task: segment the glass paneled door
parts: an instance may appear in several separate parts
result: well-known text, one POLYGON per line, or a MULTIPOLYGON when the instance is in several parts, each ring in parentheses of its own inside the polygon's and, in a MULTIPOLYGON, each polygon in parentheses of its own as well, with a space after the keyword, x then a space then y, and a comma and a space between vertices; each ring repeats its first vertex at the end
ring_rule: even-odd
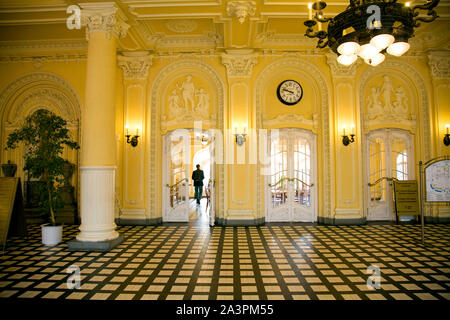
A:
POLYGON ((163 177, 163 222, 189 222, 189 177, 190 147, 191 138, 189 130, 176 130, 164 136, 163 177))
POLYGON ((372 131, 367 135, 367 151, 368 185, 367 189, 368 205, 367 220, 395 220, 395 216, 393 200, 393 179, 404 180, 414 180, 414 159, 413 138, 411 134, 406 131, 398 129, 381 129, 372 131))
POLYGON ((302 129, 286 128, 288 129, 275 129, 270 132, 269 146, 270 158, 270 174, 266 180, 267 199, 266 206, 267 210, 266 221, 271 222, 292 222, 296 221, 309 222, 316 221, 316 201, 315 172, 316 136, 310 132, 302 129))

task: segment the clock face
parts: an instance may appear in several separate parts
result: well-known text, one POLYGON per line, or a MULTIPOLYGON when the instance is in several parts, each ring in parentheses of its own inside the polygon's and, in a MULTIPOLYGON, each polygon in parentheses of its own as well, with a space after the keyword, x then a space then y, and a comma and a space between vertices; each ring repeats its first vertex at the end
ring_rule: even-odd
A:
POLYGON ((301 85, 297 82, 293 80, 286 80, 281 83, 280 84, 277 89, 277 95, 280 101, 285 104, 288 105, 293 105, 297 103, 301 100, 303 93, 303 91, 301 85))

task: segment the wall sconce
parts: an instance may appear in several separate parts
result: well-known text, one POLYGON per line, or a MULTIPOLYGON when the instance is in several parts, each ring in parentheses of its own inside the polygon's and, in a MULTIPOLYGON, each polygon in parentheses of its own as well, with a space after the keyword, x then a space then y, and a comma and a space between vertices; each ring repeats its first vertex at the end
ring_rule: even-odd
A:
POLYGON ((445 125, 446 129, 446 134, 444 136, 443 142, 445 146, 449 146, 450 144, 450 136, 449 132, 450 124, 447 124, 445 125))
POLYGON ((136 147, 138 144, 138 140, 139 136, 138 134, 139 128, 140 127, 136 126, 136 134, 133 136, 130 135, 128 131, 128 125, 124 128, 126 129, 126 133, 125 137, 127 138, 127 143, 131 144, 132 147, 136 147))
POLYGON ((243 127, 242 132, 239 132, 237 123, 234 128, 234 134, 236 143, 238 146, 242 146, 246 141, 246 134, 247 136, 246 129, 246 125, 244 124, 241 126, 243 127))
POLYGON ((348 135, 346 135, 345 128, 345 126, 343 126, 343 135, 342 142, 344 146, 348 146, 349 144, 354 142, 355 141, 354 138, 355 134, 354 133, 354 126, 353 123, 351 127, 352 129, 352 133, 350 135, 350 139, 348 135))

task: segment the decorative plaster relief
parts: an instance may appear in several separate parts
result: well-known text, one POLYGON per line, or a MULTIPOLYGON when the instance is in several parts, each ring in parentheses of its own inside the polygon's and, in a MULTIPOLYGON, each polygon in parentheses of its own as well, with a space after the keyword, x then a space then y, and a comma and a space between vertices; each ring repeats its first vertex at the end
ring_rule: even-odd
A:
POLYGON ((68 123, 68 128, 74 128, 78 127, 78 120, 80 117, 80 108, 78 96, 68 83, 63 78, 51 73, 42 72, 28 74, 16 80, 7 86, 0 96, 0 110, 4 110, 4 120, 6 127, 13 129, 19 126, 21 121, 28 115, 41 108, 50 110, 63 117, 68 123))
POLYGON ((146 52, 133 53, 129 52, 125 52, 117 56, 118 61, 118 65, 123 69, 124 77, 126 79, 147 79, 149 67, 152 65, 152 57, 146 52))
POLYGON ((66 62, 73 61, 77 62, 88 59, 86 54, 52 54, 50 55, 28 56, 6 56, 0 57, 0 63, 26 63, 31 62, 36 69, 40 69, 45 63, 55 61, 61 61, 66 62))
POLYGON ((303 115, 293 114, 281 114, 273 119, 267 119, 267 114, 263 113, 262 116, 263 128, 269 128, 288 123, 302 124, 313 127, 314 131, 317 131, 318 127, 318 114, 313 114, 312 119, 306 119, 303 115))
POLYGON ((81 25, 86 27, 86 39, 89 40, 89 34, 93 32, 105 32, 107 35, 107 39, 110 39, 111 35, 112 34, 118 38, 125 37, 127 31, 130 26, 124 22, 122 18, 117 15, 118 8, 108 3, 106 5, 101 3, 97 4, 94 3, 90 4, 81 4, 82 9, 81 14, 81 25))
POLYGON ((337 57, 336 55, 331 53, 327 53, 326 56, 327 60, 327 64, 328 64, 331 70, 333 77, 355 77, 358 66, 361 65, 362 61, 363 60, 359 59, 354 63, 350 66, 346 66, 342 65, 338 62, 336 58, 337 57))
POLYGON ((428 56, 428 62, 431 70, 431 74, 433 78, 450 78, 450 53, 447 51, 444 51, 440 52, 431 52, 428 56))
MULTIPOLYGON (((256 42, 259 42, 263 46, 271 47, 280 46, 302 46, 315 47, 316 43, 316 40, 306 37, 302 34, 278 34, 274 31, 269 31, 265 32, 258 33, 255 37, 256 42)), ((319 49, 312 49, 309 51, 313 51, 317 53, 321 53, 319 49)))
POLYGON ((381 87, 372 86, 366 96, 366 112, 364 120, 366 121, 367 126, 388 122, 401 122, 406 124, 405 121, 410 125, 415 126, 415 117, 409 115, 409 104, 406 90, 403 85, 398 85, 394 87, 392 79, 387 75, 383 75, 383 83, 381 87))
POLYGON ((247 78, 251 77, 252 73, 253 67, 257 62, 257 55, 253 54, 253 50, 227 50, 227 53, 222 55, 222 63, 226 66, 228 78, 240 77, 247 78))
POLYGON ((248 16, 252 16, 255 14, 256 10, 256 3, 253 1, 231 1, 227 3, 227 7, 226 11, 229 16, 236 16, 238 19, 239 23, 244 23, 244 22, 248 16))
POLYGON ((166 28, 171 31, 177 33, 185 33, 192 32, 197 29, 197 24, 195 21, 188 19, 170 19, 172 20, 168 20, 165 24, 166 28))
POLYGON ((182 82, 175 82, 175 86, 168 95, 166 99, 168 108, 168 113, 164 116, 161 117, 162 125, 162 130, 165 131, 165 128, 169 127, 173 124, 197 121, 207 121, 211 119, 213 120, 211 124, 215 125, 215 116, 213 112, 211 117, 210 112, 211 98, 209 93, 205 89, 194 82, 192 75, 187 75, 182 82), (168 117, 171 121, 166 121, 168 117))

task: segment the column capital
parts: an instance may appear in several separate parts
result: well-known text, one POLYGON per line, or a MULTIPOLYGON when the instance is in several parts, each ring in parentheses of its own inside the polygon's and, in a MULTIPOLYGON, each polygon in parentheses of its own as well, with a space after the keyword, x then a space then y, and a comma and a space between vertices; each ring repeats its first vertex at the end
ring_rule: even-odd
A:
POLYGON ((125 16, 116 6, 114 2, 101 2, 99 3, 80 3, 81 11, 81 24, 86 27, 86 37, 88 41, 90 33, 95 32, 105 32, 107 39, 110 39, 111 34, 118 38, 121 38, 125 36, 129 26, 125 21, 125 16))
POLYGON ((227 6, 226 11, 229 16, 236 16, 238 19, 239 23, 243 24, 247 17, 252 16, 255 14, 256 10, 256 3, 253 1, 231 1, 226 4, 228 5, 227 6))
POLYGON ((357 61, 350 66, 345 66, 338 63, 336 54, 330 53, 326 53, 327 63, 330 67, 332 76, 335 77, 343 77, 354 78, 356 74, 357 67, 361 64, 361 59, 357 59, 357 61))
POLYGON ((431 51, 428 56, 428 61, 430 68, 432 78, 450 78, 450 51, 431 51))
POLYGON ((125 80, 140 79, 147 79, 149 67, 152 65, 152 56, 146 51, 139 52, 123 52, 117 56, 118 60, 118 66, 122 67, 124 78, 125 80))
POLYGON ((257 62, 257 55, 253 53, 253 50, 241 49, 243 50, 226 50, 227 53, 222 55, 222 63, 226 66, 228 78, 235 78, 239 77, 243 78, 247 78, 251 77, 253 67, 257 62))

